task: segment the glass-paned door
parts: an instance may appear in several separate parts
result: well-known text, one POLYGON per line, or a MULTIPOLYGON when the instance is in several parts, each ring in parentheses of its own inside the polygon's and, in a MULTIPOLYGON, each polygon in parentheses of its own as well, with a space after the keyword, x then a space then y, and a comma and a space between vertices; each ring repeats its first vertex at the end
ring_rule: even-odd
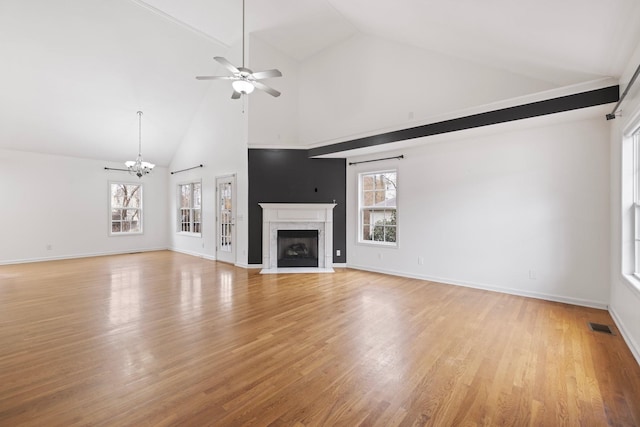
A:
POLYGON ((235 207, 234 203, 235 189, 235 175, 216 178, 217 208, 216 220, 217 224, 216 228, 217 232, 217 260, 231 263, 235 263, 235 207))

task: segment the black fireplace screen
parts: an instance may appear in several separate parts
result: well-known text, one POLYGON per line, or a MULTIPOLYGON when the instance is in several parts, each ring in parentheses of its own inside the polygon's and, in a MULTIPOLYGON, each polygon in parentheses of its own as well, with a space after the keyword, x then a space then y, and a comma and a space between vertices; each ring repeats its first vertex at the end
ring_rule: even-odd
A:
POLYGON ((278 230, 277 246, 278 250, 278 254, 277 267, 318 267, 318 230, 278 230))

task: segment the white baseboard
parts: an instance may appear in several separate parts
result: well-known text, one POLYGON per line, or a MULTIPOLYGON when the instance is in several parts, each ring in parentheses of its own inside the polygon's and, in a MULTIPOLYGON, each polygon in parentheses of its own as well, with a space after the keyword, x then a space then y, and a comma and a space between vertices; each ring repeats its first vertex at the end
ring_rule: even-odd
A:
POLYGON ((236 263, 235 266, 246 269, 263 269, 262 264, 256 264, 240 263, 236 263))
POLYGON ((334 268, 347 268, 347 263, 333 263, 332 266, 334 268))
POLYGON ((497 292, 519 296, 527 297, 575 305, 606 310, 608 309, 608 304, 605 302, 594 301, 557 295, 526 291, 518 289, 499 287, 481 283, 453 280, 444 278, 422 275, 409 274, 404 272, 389 270, 371 268, 366 266, 361 266, 348 264, 348 268, 387 274, 397 276, 417 279, 452 285, 497 292))
POLYGON ((169 248, 170 251, 192 256, 209 260, 215 261, 217 259, 213 256, 196 252, 192 251, 190 251, 174 248, 169 248))
POLYGON ((142 248, 126 250, 100 252, 80 254, 74 254, 50 257, 40 257, 24 259, 6 260, 0 261, 0 265, 6 265, 39 262, 43 262, 84 258, 106 256, 130 254, 136 253, 169 250, 167 247, 161 247, 159 248, 142 248))
POLYGON ((640 366, 640 347, 638 344, 628 332, 624 324, 616 312, 612 307, 609 307, 609 312, 616 325, 617 328, 620 332, 624 340, 631 351, 634 357, 640 366))

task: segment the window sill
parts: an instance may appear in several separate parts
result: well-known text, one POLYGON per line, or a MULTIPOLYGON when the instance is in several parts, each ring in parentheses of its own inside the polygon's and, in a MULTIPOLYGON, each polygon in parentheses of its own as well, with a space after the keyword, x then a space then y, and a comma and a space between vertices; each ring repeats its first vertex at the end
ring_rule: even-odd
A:
POLYGON ((140 236, 144 234, 143 232, 125 232, 121 233, 110 233, 109 236, 112 237, 132 236, 140 236))
POLYGON ((202 237, 202 233, 181 232, 178 232, 175 234, 182 236, 195 237, 200 238, 202 237))
POLYGON ((640 296, 640 275, 632 274, 623 274, 623 278, 624 278, 626 283, 631 289, 633 291, 639 296, 640 296))
POLYGON ((397 249, 398 247, 398 243, 379 242, 369 241, 358 241, 357 244, 363 246, 375 247, 380 248, 380 247, 393 249, 397 249))

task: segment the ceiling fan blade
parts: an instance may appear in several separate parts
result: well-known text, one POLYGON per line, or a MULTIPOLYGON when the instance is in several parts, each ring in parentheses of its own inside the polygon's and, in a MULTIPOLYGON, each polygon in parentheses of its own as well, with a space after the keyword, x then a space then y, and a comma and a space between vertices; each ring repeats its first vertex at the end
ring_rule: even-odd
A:
POLYGON ((241 93, 237 92, 238 91, 234 91, 231 97, 231 99, 239 99, 241 97, 241 93))
POLYGON ((236 74, 240 73, 240 70, 228 61, 223 57, 214 57, 214 59, 234 74, 236 74))
POLYGON ((282 73, 278 70, 277 69, 273 69, 271 70, 270 70, 255 72, 252 74, 255 79, 262 79, 276 77, 281 77, 282 73))
POLYGON ((258 81, 253 81, 252 83, 256 88, 266 92, 275 97, 276 97, 280 96, 280 92, 258 81))
POLYGON ((235 78, 232 76, 196 76, 196 79, 199 80, 229 80, 235 78))

